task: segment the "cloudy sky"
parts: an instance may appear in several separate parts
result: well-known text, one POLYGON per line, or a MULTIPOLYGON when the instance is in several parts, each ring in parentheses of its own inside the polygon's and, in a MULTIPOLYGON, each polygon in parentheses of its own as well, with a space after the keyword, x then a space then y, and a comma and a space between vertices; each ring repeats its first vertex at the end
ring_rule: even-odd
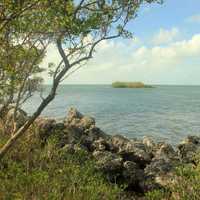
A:
MULTIPOLYGON (((130 40, 105 41, 98 46, 95 56, 88 64, 65 80, 64 84, 109 84, 114 81, 142 81, 149 84, 187 84, 185 85, 192 84, 193 85, 200 84, 200 0, 165 0, 165 4, 161 5, 149 5, 151 6, 141 8, 137 19, 129 25, 129 29, 134 33, 134 38, 130 40)), ((46 59, 45 59, 43 64, 45 66, 47 62, 55 62, 59 60, 59 57, 55 48, 52 45, 48 50, 46 59)), ((44 74, 45 82, 50 84, 50 79, 44 74)))

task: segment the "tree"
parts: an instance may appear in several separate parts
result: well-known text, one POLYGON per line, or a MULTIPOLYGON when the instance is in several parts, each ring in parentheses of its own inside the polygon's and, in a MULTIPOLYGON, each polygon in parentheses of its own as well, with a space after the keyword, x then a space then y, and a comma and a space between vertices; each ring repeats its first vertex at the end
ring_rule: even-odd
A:
MULTIPOLYGON (((0 158, 2 158, 5 154, 21 135, 23 135, 45 108, 54 98, 59 84, 75 70, 79 69, 85 63, 92 58, 96 47, 100 42, 121 37, 127 38, 133 36, 126 28, 127 24, 137 16, 137 12, 141 5, 145 3, 152 3, 154 2, 161 3, 161 0, 81 0, 77 1, 69 0, 42 0, 40 1, 34 1, 37 6, 33 6, 32 9, 28 9, 24 11, 22 16, 20 15, 12 20, 13 27, 17 33, 18 31, 21 38, 27 32, 31 32, 31 38, 41 38, 44 43, 50 43, 55 44, 62 59, 59 64, 54 66, 51 70, 52 78, 53 82, 49 94, 44 98, 39 106, 33 114, 22 127, 15 131, 13 135, 0 150, 0 158)), ((24 4, 22 0, 19 7, 24 4)))

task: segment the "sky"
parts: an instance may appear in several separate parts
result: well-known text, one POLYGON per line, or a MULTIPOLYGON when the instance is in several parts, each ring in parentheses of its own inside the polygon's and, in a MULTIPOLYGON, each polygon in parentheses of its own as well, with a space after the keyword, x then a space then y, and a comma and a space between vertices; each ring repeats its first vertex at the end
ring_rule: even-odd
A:
MULTIPOLYGON (((74 73, 63 82, 63 84, 109 84, 115 81, 141 81, 147 84, 161 84, 184 85, 200 85, 200 0, 165 0, 164 5, 153 4, 149 5, 145 5, 139 10, 138 17, 128 25, 128 29, 135 34, 133 38, 128 40, 126 39, 107 41, 102 42, 98 47, 93 59, 87 63, 84 67, 74 73)), ((48 62, 58 62, 60 58, 55 47, 52 44, 48 49, 46 57, 41 65, 46 67, 48 62)), ((50 83, 51 81, 47 74, 44 74, 45 83, 50 83)))

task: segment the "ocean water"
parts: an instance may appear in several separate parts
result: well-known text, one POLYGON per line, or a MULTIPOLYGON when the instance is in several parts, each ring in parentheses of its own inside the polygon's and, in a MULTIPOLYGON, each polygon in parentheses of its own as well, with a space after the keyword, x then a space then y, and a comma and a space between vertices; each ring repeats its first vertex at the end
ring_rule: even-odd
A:
MULTIPOLYGON (((130 138, 142 138, 144 135, 153 137, 157 140, 163 140, 175 144, 181 141, 186 135, 200 135, 200 86, 157 86, 151 89, 127 89, 113 88, 108 85, 61 85, 55 99, 46 109, 41 115, 46 116, 60 118, 66 117, 69 107, 76 107, 81 112, 86 115, 89 115, 95 118, 97 126, 109 134, 120 134, 130 138)), ((31 114, 41 101, 40 95, 35 95, 32 100, 27 103, 24 107, 27 112, 31 114)), ((48 86, 45 87, 48 91, 48 86)))

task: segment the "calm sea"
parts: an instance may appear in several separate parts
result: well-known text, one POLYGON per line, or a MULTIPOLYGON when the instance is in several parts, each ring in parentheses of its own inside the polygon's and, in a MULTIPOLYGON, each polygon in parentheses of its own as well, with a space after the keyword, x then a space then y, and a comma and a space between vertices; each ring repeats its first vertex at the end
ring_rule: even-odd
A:
MULTIPOLYGON (((43 115, 52 117, 61 118, 66 116, 67 110, 71 107, 75 107, 84 114, 94 117, 98 126, 108 134, 121 134, 130 138, 143 137, 144 135, 151 136, 158 140, 164 140, 173 144, 177 143, 187 135, 200 135, 200 86, 157 86, 151 89, 117 89, 107 85, 63 85, 59 88, 56 99, 50 104, 43 113, 43 115)), ((25 109, 29 113, 33 112, 41 100, 39 96, 36 95, 32 100, 25 105, 25 109)))

